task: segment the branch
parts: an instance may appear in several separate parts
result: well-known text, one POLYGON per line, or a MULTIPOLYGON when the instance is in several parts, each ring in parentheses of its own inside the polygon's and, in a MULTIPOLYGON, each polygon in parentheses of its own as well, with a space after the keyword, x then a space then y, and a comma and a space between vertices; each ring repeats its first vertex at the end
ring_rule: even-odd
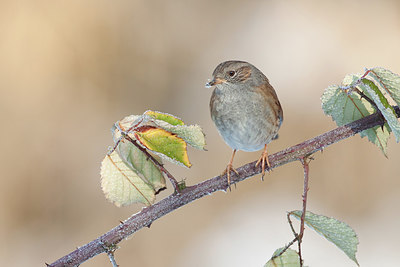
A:
POLYGON ((300 159, 301 164, 302 163, 304 174, 304 178, 303 193, 302 197, 303 199, 303 203, 302 214, 300 220, 300 232, 298 235, 294 228, 291 220, 290 216, 294 213, 292 212, 287 213, 287 219, 291 229, 294 235, 294 239, 290 242, 282 249, 280 251, 277 255, 274 255, 271 259, 279 257, 290 247, 291 247, 297 240, 298 244, 299 266, 302 267, 303 263, 301 245, 305 227, 304 228, 306 209, 307 199, 307 195, 309 188, 308 184, 309 178, 309 162, 313 159, 309 156, 305 156, 305 157, 300 159))
POLYGON ((309 163, 311 159, 312 158, 305 157, 300 160, 303 166, 304 172, 304 183, 303 196, 302 194, 303 200, 303 206, 301 220, 300 227, 300 231, 298 237, 298 250, 300 263, 300 267, 303 267, 303 262, 301 250, 301 246, 302 240, 304 233, 304 226, 306 210, 307 199, 307 195, 309 188, 308 184, 309 178, 309 163))
MULTIPOLYGON (((226 175, 215 177, 195 185, 187 187, 180 192, 176 192, 151 206, 146 207, 103 235, 63 257, 48 266, 77 266, 87 260, 101 253, 107 252, 104 247, 104 243, 108 246, 115 245, 144 227, 149 226, 157 219, 195 200, 211 194, 217 191, 227 191, 228 185, 226 175)), ((269 159, 271 169, 295 161, 300 160, 326 147, 339 141, 350 137, 362 131, 379 125, 383 125, 385 122, 378 112, 366 117, 335 129, 296 145, 271 155, 269 159)), ((237 169, 238 175, 231 176, 231 182, 236 183, 261 173, 261 166, 255 168, 255 161, 247 164, 237 169)), ((398 107, 394 107, 399 118, 400 112, 398 107)))

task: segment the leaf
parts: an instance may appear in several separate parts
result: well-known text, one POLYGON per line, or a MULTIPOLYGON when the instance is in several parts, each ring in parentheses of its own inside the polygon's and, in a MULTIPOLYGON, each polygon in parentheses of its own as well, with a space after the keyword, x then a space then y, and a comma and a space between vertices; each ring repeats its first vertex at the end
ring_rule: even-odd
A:
POLYGON ((178 164, 190 167, 191 165, 187 156, 186 143, 196 148, 205 150, 205 136, 200 126, 196 125, 184 125, 182 120, 172 115, 155 111, 148 110, 141 116, 135 115, 127 116, 120 121, 114 124, 112 130, 114 143, 121 139, 121 134, 120 129, 125 134, 129 135, 133 139, 137 139, 143 147, 149 149, 157 155, 178 164), (157 138, 153 140, 148 139, 156 137, 154 130, 156 128, 161 129, 157 133, 157 138), (153 129, 153 130, 143 132, 142 133, 143 129, 153 129), (167 144, 167 140, 173 141, 171 144, 167 144), (179 149, 177 151, 173 151, 174 147, 179 149), (166 146, 165 149, 161 146, 166 146), (153 142, 159 142, 156 144, 153 142))
MULTIPOLYGON (((165 188, 165 179, 156 161, 161 162, 161 157, 169 160, 177 164, 189 167, 191 166, 187 152, 187 143, 198 149, 204 149, 205 143, 204 134, 199 125, 185 125, 181 119, 170 114, 149 110, 141 115, 130 115, 115 123, 111 130, 113 138, 114 144, 113 152, 103 160, 101 169, 102 187, 105 194, 108 199, 118 206, 122 206, 137 202, 141 202, 149 205, 153 203, 155 199, 155 195, 161 190, 165 188), (148 160, 146 151, 149 152, 154 160, 148 160)), ((183 182, 178 185, 183 188, 187 185, 183 182)))
MULTIPOLYGON (((328 87, 325 91, 321 99, 322 101, 322 108, 326 114, 332 116, 332 119, 340 126, 344 125, 351 122, 367 116, 375 112, 375 110, 369 102, 363 99, 360 99, 359 95, 353 91, 347 93, 337 85, 333 85, 328 87)), ((357 80, 360 77, 353 75, 347 75, 343 82, 344 86, 349 85, 357 80)))
POLYGON ((133 126, 140 125, 143 121, 143 116, 133 115, 132 115, 124 117, 122 120, 115 122, 111 128, 112 137, 114 142, 114 144, 117 144, 121 139, 122 141, 123 137, 121 131, 125 134, 129 135, 133 128, 133 126))
POLYGON ((157 120, 160 120, 165 122, 174 126, 179 125, 184 125, 184 122, 179 118, 167 113, 163 113, 161 112, 148 110, 148 111, 145 112, 144 115, 147 115, 157 120))
MULTIPOLYGON (((148 183, 131 167, 130 167, 122 160, 117 151, 113 151, 110 155, 106 155, 101 164, 101 187, 107 199, 119 207, 139 202, 149 205, 155 202, 155 195, 160 189, 165 187, 165 179, 163 178, 155 185, 148 183)), ((135 162, 132 162, 132 166, 138 166, 145 173, 157 173, 153 162, 149 161, 141 151, 132 145, 129 158, 135 158, 135 162)))
POLYGON ((176 163, 180 163, 187 167, 192 166, 188 159, 186 142, 181 138, 174 134, 167 131, 163 129, 150 126, 143 126, 136 129, 134 134, 137 140, 145 147, 160 156, 168 159, 176 163))
POLYGON ((390 128, 394 134, 398 143, 400 140, 400 124, 397 118, 396 113, 392 106, 389 103, 377 86, 371 81, 367 79, 362 79, 363 85, 360 85, 361 89, 372 99, 377 106, 381 112, 390 128))
MULTIPOLYGON (((359 242, 357 236, 355 232, 351 227, 344 223, 333 218, 330 218, 322 215, 318 215, 307 211, 305 218, 305 224, 323 236, 328 240, 333 243, 347 255, 351 259, 359 266, 355 255, 357 250, 357 246, 359 242)), ((301 219, 302 211, 297 210, 288 213, 293 216, 299 220, 301 219)))
POLYGON ((300 265, 300 260, 297 251, 293 250, 289 248, 281 255, 277 257, 275 256, 280 254, 283 249, 284 248, 280 248, 275 251, 272 257, 264 266, 265 267, 299 267, 300 265))
POLYGON ((387 124, 388 123, 385 123, 382 130, 381 126, 377 126, 363 131, 359 134, 362 138, 366 136, 370 142, 374 144, 381 150, 385 157, 387 157, 387 146, 390 135, 391 130, 387 124))
MULTIPOLYGON (((332 85, 325 90, 321 98, 322 102, 322 107, 326 115, 331 116, 338 126, 341 126, 367 116, 375 112, 374 107, 369 102, 364 99, 360 99, 360 97, 357 93, 350 89, 345 91, 337 85, 332 85)), ((385 156, 387 156, 387 144, 390 134, 389 126, 388 128, 386 123, 384 126, 384 132, 379 126, 368 129, 360 133, 361 137, 367 136, 370 141, 379 147, 385 156)), ((343 86, 347 86, 349 87, 361 78, 361 75, 347 75, 343 81, 343 86)))
POLYGON ((400 76, 394 73, 389 70, 379 67, 378 67, 371 69, 372 76, 384 89, 397 104, 399 107, 400 105, 400 76))
MULTIPOLYGON (((134 115, 128 116, 119 122, 118 122, 121 128, 126 131, 131 128, 135 125, 135 127, 148 126, 155 126, 161 128, 174 134, 181 138, 191 146, 197 149, 205 150, 205 136, 200 126, 198 125, 185 125, 182 120, 172 115, 155 111, 148 110, 141 116, 134 115)), ((117 129, 115 125, 113 132, 117 129)))
MULTIPOLYGON (((127 140, 122 140, 118 145, 116 150, 119 156, 125 164, 140 176, 144 181, 154 188, 156 192, 165 187, 166 184, 165 179, 160 170, 152 161, 148 159, 146 155, 139 149, 137 147, 127 140)), ((161 159, 154 155, 152 156, 161 163, 161 159)))
POLYGON ((180 126, 172 126, 163 124, 159 125, 158 123, 159 126, 165 130, 175 134, 186 142, 193 147, 197 149, 205 150, 205 136, 200 126, 198 125, 192 125, 186 126, 188 125, 180 126))
MULTIPOLYGON (((205 136, 200 126, 198 125, 186 125, 179 119, 183 123, 181 124, 175 124, 171 123, 167 120, 162 120, 157 118, 153 122, 155 125, 165 130, 175 134, 186 142, 191 146, 197 149, 205 150, 205 136)), ((171 116, 173 115, 158 112, 154 112, 156 113, 171 116)), ((147 114, 154 111, 148 111, 144 114, 147 114)), ((179 118, 174 117, 173 118, 177 119, 179 118)))

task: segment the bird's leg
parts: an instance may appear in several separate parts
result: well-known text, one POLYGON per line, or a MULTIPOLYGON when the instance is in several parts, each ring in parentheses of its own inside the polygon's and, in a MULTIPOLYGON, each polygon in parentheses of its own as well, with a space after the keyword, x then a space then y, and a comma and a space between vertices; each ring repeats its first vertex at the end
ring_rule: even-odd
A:
POLYGON ((269 172, 270 168, 270 163, 268 158, 267 145, 266 143, 263 152, 261 156, 257 162, 255 166, 257 167, 260 163, 261 161, 262 171, 262 180, 264 180, 265 170, 265 163, 269 172))
POLYGON ((230 173, 232 169, 238 176, 240 174, 236 171, 237 170, 233 168, 233 161, 236 151, 237 150, 233 150, 233 153, 230 161, 227 166, 222 175, 226 174, 227 176, 227 180, 229 188, 230 189, 231 180, 230 179, 230 173))

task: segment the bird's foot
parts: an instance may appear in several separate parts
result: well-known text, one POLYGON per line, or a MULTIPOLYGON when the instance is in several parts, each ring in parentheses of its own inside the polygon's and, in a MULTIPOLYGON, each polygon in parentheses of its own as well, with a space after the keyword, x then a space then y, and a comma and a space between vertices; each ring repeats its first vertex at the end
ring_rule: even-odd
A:
POLYGON ((265 166, 267 169, 269 173, 270 171, 270 163, 268 157, 267 147, 266 144, 263 152, 261 156, 257 162, 255 166, 258 167, 258 166, 261 162, 262 171, 262 175, 261 179, 264 180, 265 170, 265 166))
POLYGON ((231 179, 229 178, 231 178, 230 174, 232 170, 233 171, 238 175, 239 175, 238 171, 234 168, 233 167, 232 163, 229 163, 226 168, 222 174, 222 176, 226 174, 227 176, 227 180, 229 189, 231 190, 231 179))

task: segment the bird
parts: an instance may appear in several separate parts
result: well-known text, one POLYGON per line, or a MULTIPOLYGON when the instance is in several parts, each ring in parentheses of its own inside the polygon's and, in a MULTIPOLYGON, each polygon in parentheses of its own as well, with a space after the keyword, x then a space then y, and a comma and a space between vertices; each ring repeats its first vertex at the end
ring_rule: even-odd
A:
POLYGON ((205 86, 209 88, 215 86, 210 99, 210 109, 211 117, 219 133, 227 145, 234 149, 230 160, 222 175, 226 173, 228 186, 230 189, 231 179, 231 170, 238 174, 233 166, 233 162, 235 154, 238 150, 249 152, 263 150, 261 155, 256 164, 256 168, 261 162, 262 174, 262 180, 265 174, 265 166, 270 170, 270 163, 268 158, 267 145, 273 140, 278 139, 278 132, 283 121, 283 111, 280 102, 274 89, 265 75, 257 68, 253 65, 247 62, 238 60, 231 60, 220 63, 213 72, 212 78, 205 86))

